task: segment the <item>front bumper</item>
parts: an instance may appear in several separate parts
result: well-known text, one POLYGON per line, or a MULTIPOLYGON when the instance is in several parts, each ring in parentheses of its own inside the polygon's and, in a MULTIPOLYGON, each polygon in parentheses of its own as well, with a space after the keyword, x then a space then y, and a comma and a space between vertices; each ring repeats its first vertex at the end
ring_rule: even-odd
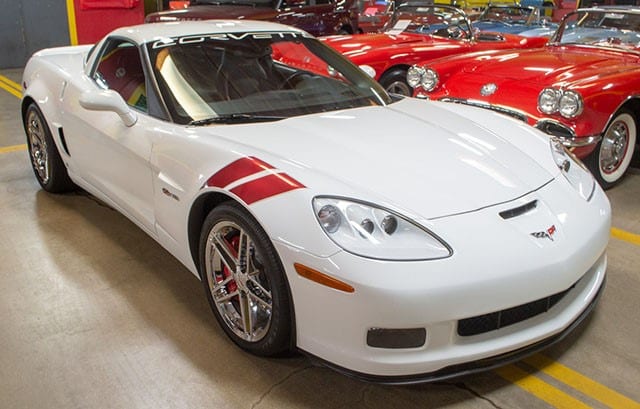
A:
POLYGON ((490 368, 510 361, 544 347, 568 333, 592 308, 605 280, 606 262, 605 249, 609 239, 610 207, 602 189, 597 189, 590 203, 578 199, 576 194, 563 178, 558 178, 537 191, 516 200, 465 214, 435 220, 429 227, 440 235, 455 251, 449 259, 417 262, 391 262, 366 259, 342 252, 326 257, 318 257, 276 241, 275 245, 285 265, 295 307, 297 345, 299 349, 350 375, 379 382, 406 383, 445 378, 490 368), (459 336, 457 329, 459 320, 512 308, 570 289, 567 294, 548 311, 505 327, 471 336, 459 336), (426 344, 413 348, 377 348, 367 345, 367 333, 373 328, 405 329, 423 327, 426 331, 426 344), (324 287, 298 276, 287 260, 294 260, 346 282, 355 287, 355 293, 346 293, 324 287), (528 215, 503 221, 498 213, 537 199, 541 205, 528 215), (530 234, 551 224, 558 228, 553 240, 535 238, 530 234))
POLYGON ((303 352, 320 365, 326 366, 343 374, 364 381, 392 385, 403 385, 439 381, 486 371, 518 361, 545 349, 560 341, 576 329, 590 314, 595 307, 601 296, 605 286, 605 282, 603 282, 596 295, 579 316, 564 330, 545 339, 519 349, 491 357, 469 362, 448 366, 432 372, 421 374, 398 376, 381 376, 352 371, 321 359, 308 353, 303 352))

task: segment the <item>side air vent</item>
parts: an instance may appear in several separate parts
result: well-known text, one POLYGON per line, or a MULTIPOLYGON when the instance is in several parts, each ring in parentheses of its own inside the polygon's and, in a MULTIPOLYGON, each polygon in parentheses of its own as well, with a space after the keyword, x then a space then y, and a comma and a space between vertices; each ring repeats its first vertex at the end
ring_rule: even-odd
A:
POLYGON ((62 146, 65 152, 69 157, 70 155, 70 153, 67 146, 66 141, 62 127, 58 127, 58 132, 62 146))
POLYGON ((528 203, 524 205, 511 209, 500 212, 499 215, 505 220, 513 218, 524 214, 536 208, 537 206, 537 200, 528 203))

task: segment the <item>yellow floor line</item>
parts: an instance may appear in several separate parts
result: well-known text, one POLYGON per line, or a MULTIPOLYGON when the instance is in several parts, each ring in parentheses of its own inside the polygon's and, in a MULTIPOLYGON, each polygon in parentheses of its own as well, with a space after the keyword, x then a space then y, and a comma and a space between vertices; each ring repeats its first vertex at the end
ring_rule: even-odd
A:
POLYGON ((21 144, 23 145, 17 145, 4 147, 0 147, 0 154, 12 152, 20 151, 28 149, 26 144, 21 144))
POLYGON ((1 75, 0 76, 0 87, 18 98, 22 98, 21 88, 20 85, 12 81, 6 77, 1 75))
POLYGON ((611 229, 611 236, 617 239, 629 242, 636 245, 640 245, 640 235, 635 234, 613 227, 611 229))
POLYGON ((530 374, 514 365, 508 365, 494 370, 495 373, 506 380, 518 386, 526 391, 556 408, 563 409, 590 409, 590 406, 557 388, 530 374))
POLYGON ((578 391, 614 409, 640 409, 640 403, 637 402, 607 387, 598 383, 579 373, 541 354, 537 354, 523 360, 526 363, 578 391))

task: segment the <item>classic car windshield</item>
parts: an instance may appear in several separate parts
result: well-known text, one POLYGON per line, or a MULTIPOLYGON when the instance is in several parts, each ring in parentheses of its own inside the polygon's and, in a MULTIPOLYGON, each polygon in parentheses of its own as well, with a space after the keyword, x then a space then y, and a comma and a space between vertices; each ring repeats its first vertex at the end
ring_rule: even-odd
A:
POLYGON ((405 3, 398 7, 390 20, 385 27, 384 31, 389 34, 398 34, 402 32, 406 32, 419 34, 432 35, 448 38, 471 38, 471 31, 468 22, 464 13, 454 7, 421 5, 416 5, 413 3, 405 3))
POLYGON ((289 32, 257 32, 250 33, 208 34, 174 38, 166 38, 147 44, 150 58, 160 91, 174 121, 183 124, 192 123, 201 124, 211 122, 233 123, 250 121, 273 120, 294 116, 357 107, 389 104, 391 100, 382 87, 358 68, 336 52, 315 39, 299 33, 289 32))
POLYGON ((579 44, 600 46, 640 51, 640 14, 629 11, 598 9, 581 10, 567 16, 562 25, 556 33, 552 41, 561 44, 579 44))
POLYGON ((501 22, 509 24, 530 24, 530 18, 535 18, 535 10, 538 9, 515 6, 488 6, 481 14, 476 21, 480 21, 501 22))

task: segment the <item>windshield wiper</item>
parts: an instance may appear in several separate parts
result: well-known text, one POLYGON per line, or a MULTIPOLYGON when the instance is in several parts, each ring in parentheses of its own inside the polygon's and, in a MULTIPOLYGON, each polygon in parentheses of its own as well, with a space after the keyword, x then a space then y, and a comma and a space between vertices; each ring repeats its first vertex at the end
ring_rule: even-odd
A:
POLYGON ((226 124, 260 122, 275 121, 284 119, 287 117, 279 116, 275 116, 259 115, 239 113, 229 114, 197 120, 189 122, 188 126, 200 126, 217 123, 226 124))

